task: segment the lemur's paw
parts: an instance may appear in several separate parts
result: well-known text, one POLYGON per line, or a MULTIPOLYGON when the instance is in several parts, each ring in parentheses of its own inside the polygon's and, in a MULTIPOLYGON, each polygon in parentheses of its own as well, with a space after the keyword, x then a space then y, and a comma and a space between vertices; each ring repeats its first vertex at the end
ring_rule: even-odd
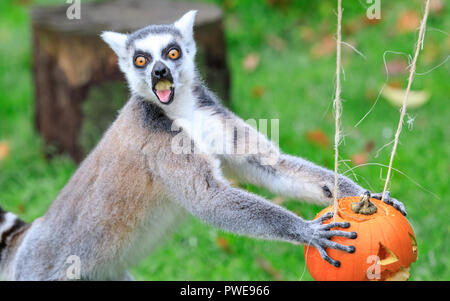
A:
POLYGON ((315 247, 319 252, 322 258, 331 264, 336 267, 340 267, 340 262, 331 258, 327 253, 325 249, 327 248, 331 248, 351 253, 355 253, 355 246, 348 246, 339 244, 330 240, 331 237, 338 236, 354 239, 357 237, 356 232, 350 232, 335 230, 331 231, 330 229, 335 227, 346 228, 350 227, 350 224, 347 222, 332 222, 328 224, 321 224, 325 221, 333 217, 333 212, 329 212, 317 219, 312 221, 308 221, 309 227, 308 232, 310 237, 306 243, 311 245, 315 247))
MULTIPOLYGON (((391 205, 396 209, 401 212, 405 217, 407 214, 405 207, 402 202, 390 197, 390 192, 388 191, 385 192, 384 202, 387 204, 391 205)), ((382 198, 382 193, 374 193, 376 194, 371 194, 371 197, 376 199, 381 200, 382 198)))

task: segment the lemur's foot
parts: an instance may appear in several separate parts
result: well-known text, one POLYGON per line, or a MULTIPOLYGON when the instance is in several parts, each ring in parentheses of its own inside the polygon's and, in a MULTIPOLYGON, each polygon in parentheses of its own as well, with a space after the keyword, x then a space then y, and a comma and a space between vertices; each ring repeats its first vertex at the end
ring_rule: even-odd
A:
POLYGON ((356 232, 350 232, 335 230, 331 231, 330 229, 335 227, 346 228, 350 227, 350 223, 346 222, 334 222, 327 224, 321 224, 325 221, 333 217, 333 212, 329 212, 317 219, 312 221, 307 221, 309 228, 306 232, 307 234, 307 239, 306 243, 311 245, 315 247, 319 252, 322 258, 331 264, 336 267, 340 267, 340 262, 331 258, 327 253, 325 249, 327 248, 331 248, 344 251, 350 253, 354 253, 356 247, 339 244, 330 240, 331 237, 338 236, 354 239, 357 237, 356 232))
MULTIPOLYGON (((396 209, 401 212, 405 217, 407 214, 405 207, 402 202, 390 197, 390 192, 388 191, 385 192, 384 201, 385 203, 391 205, 396 209)), ((382 198, 382 193, 374 193, 376 194, 371 194, 371 197, 376 199, 381 200, 382 198)))

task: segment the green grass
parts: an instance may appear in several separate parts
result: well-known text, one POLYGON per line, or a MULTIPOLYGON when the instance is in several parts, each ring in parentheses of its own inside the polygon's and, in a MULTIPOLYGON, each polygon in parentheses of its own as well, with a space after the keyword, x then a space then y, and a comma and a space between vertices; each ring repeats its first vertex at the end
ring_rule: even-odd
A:
MULTIPOLYGON (((329 167, 333 165, 332 147, 319 147, 305 138, 305 132, 314 129, 322 129, 329 137, 333 136, 333 118, 330 104, 333 96, 335 61, 334 53, 318 58, 311 58, 311 47, 320 41, 322 35, 335 31, 334 1, 293 1, 288 9, 270 7, 265 1, 245 1, 227 0, 226 27, 229 61, 232 73, 232 109, 244 119, 280 118, 280 146, 285 152, 305 157, 319 164, 329 167), (242 67, 243 58, 251 52, 259 53, 261 60, 255 71, 248 73, 242 67), (276 50, 265 44, 268 33, 280 37, 286 42, 283 51, 276 50), (302 28, 313 29, 315 33, 310 42, 301 39, 302 28), (259 97, 253 95, 252 90, 255 86, 263 87, 264 93, 259 97)), ((428 74, 416 77, 412 89, 424 89, 433 95, 427 104, 408 113, 415 119, 412 129, 404 128, 394 165, 409 177, 394 172, 390 189, 393 195, 405 203, 419 244, 419 259, 412 267, 412 280, 450 280, 450 226, 447 221, 450 213, 448 202, 450 165, 449 84, 450 64, 448 63, 428 74), (408 178, 412 179, 434 194, 423 190, 408 178)), ((19 5, 19 1, 0 1, 0 141, 7 141, 12 149, 10 155, 0 163, 0 205, 6 209, 17 213, 26 220, 30 221, 43 214, 77 166, 68 157, 57 157, 47 162, 43 155, 43 143, 33 127, 33 90, 31 73, 30 24, 27 6, 19 5)), ((259 266, 258 259, 267 260, 284 280, 312 279, 305 269, 303 248, 284 243, 260 241, 228 234, 205 225, 193 218, 188 218, 147 259, 132 269, 132 273, 138 280, 273 280, 273 276, 259 266), (219 236, 227 239, 231 253, 227 252, 216 243, 219 236)), ((376 149, 369 154, 368 161, 387 165, 391 148, 387 147, 375 158, 376 150, 393 139, 392 134, 398 122, 399 111, 381 97, 373 111, 358 128, 354 124, 369 110, 377 93, 385 81, 383 70, 383 54, 387 49, 412 54, 416 33, 396 34, 395 23, 398 16, 407 9, 421 10, 420 1, 383 1, 382 6, 382 21, 376 25, 362 27, 351 33, 344 33, 344 39, 356 44, 358 49, 366 56, 366 60, 346 49, 343 53, 345 76, 343 87, 344 110, 342 124, 345 141, 340 148, 341 158, 347 159, 363 150, 366 143, 373 141, 376 149)), ((423 53, 418 66, 418 72, 423 72, 442 62, 450 52, 450 37, 434 29, 450 29, 450 15, 447 3, 444 11, 430 16, 423 53)), ((377 192, 382 191, 387 169, 372 165, 355 169, 360 184, 377 192)), ((289 200, 283 205, 306 218, 313 218, 320 207, 289 200)), ((344 2, 344 25, 355 20, 366 12, 355 0, 353 4, 344 2)), ((244 188, 269 198, 275 197, 266 191, 249 185, 244 188)), ((397 78, 405 86, 406 75, 397 78)), ((40 3, 60 3, 55 0, 40 1, 40 3)), ((349 169, 341 165, 341 173, 349 169)))

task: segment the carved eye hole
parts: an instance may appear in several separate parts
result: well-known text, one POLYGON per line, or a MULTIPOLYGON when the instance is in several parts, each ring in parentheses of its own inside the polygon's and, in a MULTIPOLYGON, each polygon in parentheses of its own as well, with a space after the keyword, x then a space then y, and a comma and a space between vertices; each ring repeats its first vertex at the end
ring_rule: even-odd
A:
POLYGON ((179 50, 178 50, 174 48, 175 49, 171 49, 168 54, 169 58, 173 60, 174 60, 178 58, 179 58, 180 53, 179 50))
POLYGON ((140 55, 135 58, 135 65, 138 67, 144 67, 147 63, 147 59, 143 56, 140 55))
POLYGON ((383 266, 391 264, 398 261, 399 259, 395 253, 391 250, 385 246, 380 243, 379 246, 378 257, 379 255, 381 267, 382 266, 383 266))

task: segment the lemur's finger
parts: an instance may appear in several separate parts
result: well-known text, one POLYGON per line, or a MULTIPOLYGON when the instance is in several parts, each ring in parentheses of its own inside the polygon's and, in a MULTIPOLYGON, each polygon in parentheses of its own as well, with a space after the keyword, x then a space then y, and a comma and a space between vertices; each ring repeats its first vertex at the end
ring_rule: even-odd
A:
POLYGON ((384 193, 384 199, 383 197, 383 193, 381 193, 373 194, 372 197, 379 200, 383 199, 385 203, 392 205, 392 201, 389 190, 384 193))
POLYGON ((402 215, 406 216, 407 214, 405 207, 403 204, 395 199, 393 199, 393 207, 402 213, 402 215))
POLYGON ((385 196, 384 197, 384 201, 385 203, 390 205, 394 205, 394 201, 390 196, 389 192, 386 192, 385 196))
POLYGON ((316 248, 319 252, 322 258, 326 261, 332 265, 336 267, 340 267, 340 262, 331 258, 326 252, 325 249, 320 246, 315 246, 316 248))
POLYGON ((334 222, 329 224, 323 225, 322 229, 325 230, 330 230, 332 228, 337 228, 335 227, 344 228, 348 228, 350 227, 350 223, 348 222, 334 222))
POLYGON ((320 217, 316 220, 319 223, 321 223, 331 218, 332 216, 333 218, 334 213, 332 212, 327 212, 327 213, 320 217))
POLYGON ((338 230, 333 230, 335 231, 330 231, 324 232, 323 236, 327 238, 330 238, 336 236, 344 237, 348 238, 353 239, 357 238, 357 233, 355 232, 342 231, 338 230))
MULTIPOLYGON (((389 191, 386 191, 384 195, 384 202, 389 205, 391 205, 396 209, 402 213, 402 215, 406 216, 407 214, 405 207, 402 202, 399 201, 394 198, 391 198, 390 193, 389 191)), ((378 193, 380 194, 375 194, 371 197, 381 200, 382 198, 382 193, 378 193)))
POLYGON ((343 245, 327 239, 323 239, 319 242, 324 246, 329 247, 334 249, 344 251, 350 253, 354 253, 355 251, 355 247, 353 246, 349 246, 343 245))

